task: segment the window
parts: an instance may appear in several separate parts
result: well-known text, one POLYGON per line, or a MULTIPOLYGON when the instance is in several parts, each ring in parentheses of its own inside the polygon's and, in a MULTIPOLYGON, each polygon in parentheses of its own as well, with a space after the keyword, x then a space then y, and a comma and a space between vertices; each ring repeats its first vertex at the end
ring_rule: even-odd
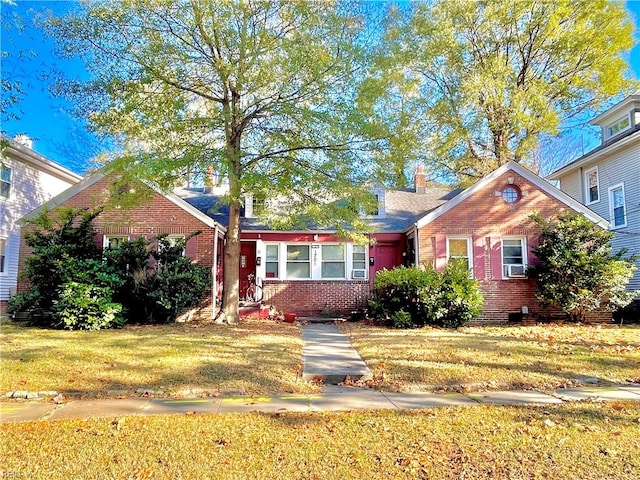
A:
POLYGON ((366 269, 366 253, 364 245, 353 245, 352 259, 352 263, 353 269, 364 270, 366 269))
POLYGON ((254 218, 265 213, 265 195, 254 195, 252 198, 252 214, 254 218))
POLYGON ((116 248, 125 242, 129 240, 129 236, 117 235, 105 235, 103 238, 103 249, 110 248, 116 248))
POLYGON ((276 244, 272 245, 266 245, 266 278, 279 278, 279 246, 276 244))
POLYGON ((525 259, 525 246, 524 239, 518 238, 516 239, 502 239, 502 256, 503 278, 525 277, 526 264, 525 259))
POLYGON ((470 254, 471 251, 470 238, 447 238, 447 244, 448 260, 451 262, 460 263, 464 265, 467 270, 472 270, 472 258, 470 254))
POLYGON ((626 226, 625 201, 624 184, 619 184, 609 188, 610 215, 612 228, 618 228, 626 226))
POLYGON ((605 132, 607 138, 611 137, 617 134, 622 131, 626 130, 630 125, 630 121, 628 116, 619 119, 615 122, 607 126, 605 132))
POLYGON ((596 168, 589 170, 585 172, 585 183, 586 187, 585 191, 586 195, 586 203, 587 205, 598 202, 600 200, 599 195, 599 178, 597 166, 596 168))
MULTIPOLYGON (((184 243, 185 237, 184 235, 170 235, 165 238, 171 247, 175 247, 176 245, 179 241, 183 241, 184 243)), ((183 246, 182 253, 184 257, 186 253, 186 241, 183 246)))
POLYGON ((0 197, 9 198, 10 194, 11 180, 11 169, 3 164, 0 164, 0 197))
POLYGON ((287 278, 298 279, 303 279, 310 278, 311 274, 310 261, 310 245, 287 245, 287 253, 286 272, 287 278))
POLYGON ((343 244, 339 244, 335 245, 322 245, 322 263, 321 274, 322 278, 345 278, 345 252, 343 244))
POLYGON ((508 185, 503 188, 502 193, 502 198, 506 203, 513 204, 519 201, 521 197, 521 193, 519 188, 514 185, 508 185))
POLYGON ((6 238, 0 238, 0 274, 4 274, 7 272, 6 259, 6 246, 7 242, 6 238))

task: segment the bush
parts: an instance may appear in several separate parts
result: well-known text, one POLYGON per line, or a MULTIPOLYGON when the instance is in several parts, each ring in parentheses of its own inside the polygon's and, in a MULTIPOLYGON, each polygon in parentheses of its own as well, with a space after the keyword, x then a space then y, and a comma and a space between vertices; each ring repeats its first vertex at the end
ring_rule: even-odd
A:
POLYGON ((61 287, 58 299, 54 302, 53 311, 54 327, 69 329, 92 330, 120 327, 125 323, 122 314, 122 305, 112 301, 112 293, 111 288, 76 282, 68 282, 61 287))
POLYGON ((410 328, 427 324, 454 328, 465 324, 482 312, 483 298, 477 281, 470 279, 468 270, 463 265, 451 263, 441 274, 430 267, 423 269, 415 267, 399 267, 392 270, 383 270, 378 272, 374 281, 374 294, 370 302, 370 315, 382 320, 396 328, 410 328))
POLYGON ((625 288, 633 276, 635 255, 625 259, 626 250, 614 253, 610 242, 614 236, 612 232, 605 230, 577 213, 564 213, 554 220, 545 220, 534 214, 533 218, 542 229, 538 244, 533 250, 540 263, 529 268, 528 275, 538 280, 538 288, 536 295, 543 305, 554 305, 566 312, 573 321, 584 321, 586 312, 597 311, 613 311, 630 303, 640 292, 629 291, 625 288))

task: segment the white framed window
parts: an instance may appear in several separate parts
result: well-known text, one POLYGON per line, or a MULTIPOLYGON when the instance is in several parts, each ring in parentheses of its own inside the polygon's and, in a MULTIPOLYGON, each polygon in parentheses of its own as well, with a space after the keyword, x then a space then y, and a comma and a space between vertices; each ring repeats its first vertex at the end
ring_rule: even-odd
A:
POLYGON ((288 244, 286 247, 286 278, 291 279, 307 279, 311 278, 310 244, 288 244))
POLYGON ((451 237, 447 239, 447 258, 449 262, 462 263, 469 272, 472 277, 473 269, 473 262, 471 252, 472 252, 471 243, 471 238, 465 237, 451 237))
POLYGON ((279 244, 266 244, 266 262, 265 266, 266 270, 266 278, 279 278, 279 244))
POLYGON ((344 279, 346 270, 345 251, 345 244, 323 244, 321 247, 321 277, 324 279, 344 279))
MULTIPOLYGON (((171 247, 176 246, 176 244, 180 241, 184 241, 186 237, 184 235, 176 234, 171 234, 166 237, 166 239, 171 247)), ((183 247, 182 252, 182 256, 186 256, 186 241, 183 247)))
POLYGON ((526 259, 526 243, 524 238, 516 237, 509 238, 502 238, 502 261, 503 277, 504 279, 515 278, 524 278, 527 266, 526 259))
POLYGON ((115 248, 119 246, 123 243, 129 240, 129 236, 123 235, 103 235, 103 249, 111 248, 115 248))
POLYGON ((608 188, 609 198, 610 220, 612 229, 624 227, 626 226, 626 211, 625 200, 624 183, 621 183, 608 188))
POLYGON ((7 258, 7 239, 0 236, 0 275, 6 275, 8 271, 7 258))
POLYGON ((585 204, 588 205, 599 202, 600 201, 599 184, 599 178, 598 167, 593 168, 588 170, 584 173, 585 197, 585 204))
POLYGON ((12 172, 11 168, 3 164, 0 164, 0 197, 6 198, 10 197, 11 186, 12 180, 12 172))
POLYGON ((367 279, 367 254, 365 246, 361 245, 354 244, 352 247, 352 272, 351 279, 367 279))
POLYGON ((611 124, 608 125, 605 130, 606 138, 612 137, 621 132, 629 128, 630 126, 630 120, 628 115, 620 118, 611 124))

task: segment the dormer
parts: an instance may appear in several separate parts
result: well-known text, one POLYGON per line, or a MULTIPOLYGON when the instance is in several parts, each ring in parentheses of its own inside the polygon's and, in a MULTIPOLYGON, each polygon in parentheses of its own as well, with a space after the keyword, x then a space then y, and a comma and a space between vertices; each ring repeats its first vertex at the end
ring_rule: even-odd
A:
POLYGON ((602 143, 607 143, 626 132, 634 130, 640 126, 640 92, 627 97, 591 120, 589 124, 601 127, 601 133, 602 143))

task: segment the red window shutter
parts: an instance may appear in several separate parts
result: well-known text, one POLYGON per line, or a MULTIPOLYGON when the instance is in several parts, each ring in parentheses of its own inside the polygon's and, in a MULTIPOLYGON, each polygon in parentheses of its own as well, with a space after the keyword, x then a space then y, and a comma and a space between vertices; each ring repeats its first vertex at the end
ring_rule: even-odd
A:
POLYGON ((527 244, 527 265, 536 265, 540 262, 533 252, 533 248, 535 248, 538 244, 538 236, 534 235, 529 235, 526 240, 527 244))
POLYGON ((446 236, 443 234, 435 234, 435 268, 437 271, 441 271, 445 269, 447 261, 447 251, 446 236))
POLYGON ((485 280, 485 260, 484 237, 472 237, 472 250, 471 254, 473 257, 473 274, 475 279, 480 280, 485 280))
POLYGON ((492 279, 497 280, 502 279, 502 258, 501 239, 498 237, 491 237, 491 273, 492 279))
POLYGON ((194 236, 187 241, 185 248, 185 255, 193 260, 196 260, 197 250, 197 236, 194 236))

